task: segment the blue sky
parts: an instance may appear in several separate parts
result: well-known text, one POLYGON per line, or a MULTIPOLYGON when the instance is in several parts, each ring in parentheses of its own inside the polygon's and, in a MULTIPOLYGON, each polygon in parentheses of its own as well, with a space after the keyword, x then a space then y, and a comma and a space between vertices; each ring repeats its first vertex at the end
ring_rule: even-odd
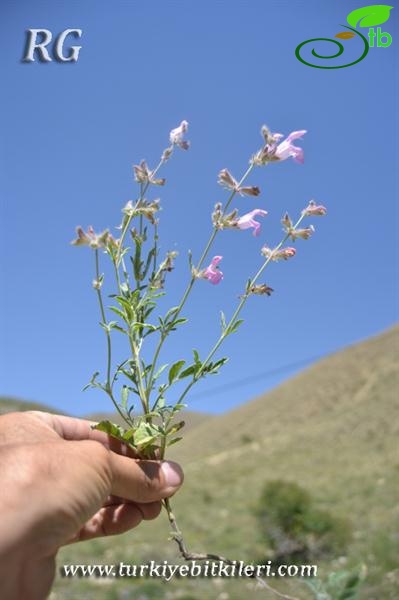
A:
MULTIPOLYGON (((398 145, 394 85, 397 74, 396 9, 382 28, 394 36, 390 48, 373 48, 362 62, 350 68, 331 70, 308 68, 294 57, 295 46, 312 37, 334 37, 350 10, 363 6, 363 2, 313 1, 126 2, 37 2, 2 2, 0 10, 2 25, 0 61, 2 76, 0 170, 2 247, 1 274, 1 392, 39 401, 78 415, 110 408, 108 399, 99 392, 80 392, 94 371, 105 369, 105 341, 91 284, 93 259, 88 250, 69 246, 76 225, 92 224, 98 229, 119 224, 121 207, 138 192, 132 177, 132 164, 145 157, 152 166, 166 145, 170 129, 186 118, 189 122, 190 151, 177 153, 164 169, 167 185, 162 191, 161 252, 174 248, 180 252, 177 268, 169 277, 170 306, 180 298, 187 281, 187 248, 197 259, 210 233, 210 216, 214 203, 227 197, 216 182, 219 169, 226 167, 238 178, 245 171, 250 155, 261 146, 260 127, 265 122, 275 131, 309 130, 303 141, 305 164, 301 166, 289 161, 257 170, 251 180, 263 190, 259 198, 239 198, 234 202, 241 213, 260 207, 268 210, 259 239, 247 232, 227 231, 218 236, 214 254, 223 254, 224 281, 218 287, 199 281, 185 312, 191 320, 169 342, 163 357, 165 363, 189 356, 192 346, 205 353, 217 337, 220 309, 231 315, 246 278, 260 266, 260 246, 281 240, 280 218, 286 209, 294 216, 313 198, 328 207, 328 218, 311 220, 317 230, 312 240, 297 243, 297 255, 292 261, 272 265, 265 280, 276 290, 271 298, 253 297, 245 309, 245 326, 227 341, 224 353, 231 358, 221 375, 198 384, 191 409, 221 412, 246 401, 281 381, 296 369, 288 369, 217 394, 209 393, 219 386, 331 352, 388 328, 397 318, 395 302, 397 222, 394 168, 398 145), (25 31, 29 28, 48 28, 56 34, 71 26, 84 30, 78 63, 22 64, 25 31)), ((358 39, 345 41, 348 57, 356 55, 358 39)))

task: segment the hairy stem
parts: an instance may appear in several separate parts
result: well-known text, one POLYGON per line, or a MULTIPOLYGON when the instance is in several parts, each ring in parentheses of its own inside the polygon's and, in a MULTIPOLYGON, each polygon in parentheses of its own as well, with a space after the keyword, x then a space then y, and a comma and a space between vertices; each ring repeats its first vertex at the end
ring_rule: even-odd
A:
POLYGON ((125 415, 120 408, 113 395, 111 381, 111 366, 112 358, 111 339, 110 332, 107 326, 105 311, 101 291, 99 261, 99 253, 98 249, 95 249, 95 262, 96 280, 97 284, 96 289, 100 310, 103 325, 104 325, 107 341, 107 370, 106 391, 113 403, 117 411, 126 423, 131 427, 131 422, 125 415))

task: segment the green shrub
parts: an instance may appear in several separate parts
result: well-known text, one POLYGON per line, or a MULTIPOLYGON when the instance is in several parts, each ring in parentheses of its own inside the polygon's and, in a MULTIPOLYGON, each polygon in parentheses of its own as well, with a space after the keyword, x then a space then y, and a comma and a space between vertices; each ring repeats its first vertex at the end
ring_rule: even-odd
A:
POLYGON ((344 519, 337 518, 328 512, 317 508, 308 492, 296 483, 279 480, 275 480, 265 483, 256 512, 262 537, 273 553, 273 560, 282 562, 295 559, 297 560, 327 557, 343 552, 350 539, 350 528, 348 522, 344 519))

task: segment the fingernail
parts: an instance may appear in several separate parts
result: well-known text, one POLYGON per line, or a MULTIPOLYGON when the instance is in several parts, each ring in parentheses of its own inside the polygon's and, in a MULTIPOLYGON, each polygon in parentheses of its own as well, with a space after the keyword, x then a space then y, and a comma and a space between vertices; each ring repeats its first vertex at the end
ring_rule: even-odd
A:
POLYGON ((161 469, 165 479, 165 483, 166 487, 178 488, 182 484, 184 476, 182 470, 178 464, 173 462, 166 461, 161 463, 161 469))

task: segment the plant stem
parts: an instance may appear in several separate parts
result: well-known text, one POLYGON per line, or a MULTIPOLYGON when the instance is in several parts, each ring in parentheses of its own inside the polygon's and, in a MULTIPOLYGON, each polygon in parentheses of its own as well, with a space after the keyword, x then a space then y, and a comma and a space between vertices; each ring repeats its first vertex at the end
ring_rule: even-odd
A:
POLYGON ((131 423, 121 410, 113 395, 111 383, 111 364, 112 360, 111 339, 110 332, 107 326, 105 311, 102 297, 100 280, 99 259, 99 252, 97 248, 95 250, 95 259, 96 279, 98 287, 96 289, 101 315, 102 321, 106 335, 107 341, 107 370, 106 391, 118 412, 123 419, 130 427, 131 423))
MULTIPOLYGON (((147 399, 147 395, 143 385, 143 381, 140 363, 140 353, 134 340, 129 330, 128 335, 137 373, 138 385, 142 407, 145 414, 149 409, 149 404, 147 399)), ((121 256, 123 248, 123 244, 128 230, 134 216, 130 216, 125 222, 119 242, 119 246, 114 262, 115 273, 119 292, 120 295, 122 295, 119 271, 119 267, 121 262, 121 256)), ((147 180, 146 184, 141 184, 139 197, 136 202, 136 206, 142 201, 147 190, 151 182, 147 180)), ((161 167, 165 161, 162 157, 157 166, 152 173, 151 176, 153 178, 161 167)), ((141 214, 140 219, 140 235, 142 234, 143 224, 143 219, 141 214)), ((125 273, 126 269, 123 264, 125 273)), ((119 407, 118 410, 120 412, 119 407)))
POLYGON ((129 331, 128 335, 132 353, 137 373, 137 381, 139 392, 141 402, 144 414, 150 411, 148 405, 146 398, 146 394, 143 383, 143 380, 140 363, 140 352, 133 337, 129 331))

